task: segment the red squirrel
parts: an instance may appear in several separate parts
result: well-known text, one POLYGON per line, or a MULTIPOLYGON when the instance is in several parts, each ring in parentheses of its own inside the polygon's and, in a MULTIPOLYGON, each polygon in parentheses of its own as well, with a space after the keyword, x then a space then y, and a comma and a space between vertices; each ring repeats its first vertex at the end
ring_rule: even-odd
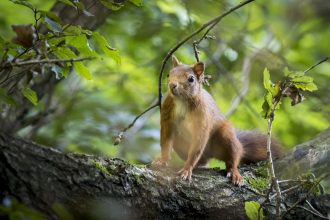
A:
MULTIPOLYGON (((267 140, 267 136, 253 131, 241 131, 237 132, 233 126, 220 111, 211 95, 203 88, 204 73, 205 67, 204 62, 198 62, 193 65, 188 65, 180 63, 176 57, 172 56, 173 67, 168 76, 168 93, 161 106, 161 156, 152 163, 158 166, 165 166, 170 159, 170 153, 172 148, 186 162, 179 173, 183 179, 191 179, 192 172, 195 167, 202 166, 207 166, 208 162, 211 158, 215 158, 224 161, 226 165, 227 177, 231 177, 234 184, 239 185, 244 184, 244 180, 238 170, 238 164, 243 163, 257 162, 267 159, 267 151, 266 146, 267 140)), ((272 141, 272 150, 273 156, 278 157, 280 154, 280 146, 276 141, 272 141)))

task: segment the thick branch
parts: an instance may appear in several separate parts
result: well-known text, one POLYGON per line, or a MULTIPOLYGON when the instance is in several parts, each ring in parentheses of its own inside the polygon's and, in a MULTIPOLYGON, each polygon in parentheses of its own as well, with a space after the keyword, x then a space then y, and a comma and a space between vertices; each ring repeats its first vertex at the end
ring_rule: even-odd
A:
MULTIPOLYGON (((226 218, 231 215, 237 219, 245 219, 244 200, 254 200, 257 195, 245 188, 240 188, 231 184, 229 179, 225 177, 225 172, 218 169, 202 169, 194 172, 192 184, 177 177, 175 172, 168 170, 161 172, 145 168, 139 168, 119 159, 107 159, 99 157, 76 154, 64 154, 54 149, 41 146, 5 135, 0 134, 0 173, 1 191, 5 191, 32 207, 36 208, 49 216, 56 216, 51 207, 56 201, 62 204, 68 209, 75 212, 77 216, 85 215, 84 211, 96 208, 91 205, 103 201, 108 205, 107 210, 112 208, 109 202, 114 206, 123 208, 119 212, 126 212, 132 218, 145 218, 149 219, 162 218, 169 218, 174 215, 183 218, 207 216, 211 218, 226 218)), ((244 176, 248 169, 242 171, 244 176)))
MULTIPOLYGON (((15 197, 28 206, 38 209, 52 219, 57 219, 56 214, 51 207, 56 203, 60 203, 78 219, 89 217, 91 219, 132 219, 141 218, 154 219, 191 218, 224 219, 246 219, 244 202, 252 200, 262 202, 264 197, 252 190, 249 185, 239 188, 231 184, 229 179, 225 177, 225 172, 218 169, 196 169, 193 174, 192 182, 183 181, 176 176, 176 172, 171 170, 156 171, 145 167, 133 166, 120 159, 107 159, 95 156, 59 152, 58 150, 41 146, 0 133, 0 196, 10 195, 15 197), (97 210, 98 216, 93 216, 92 210, 97 210)), ((314 151, 330 144, 330 129, 309 143, 314 143, 314 151)), ((299 195, 303 192, 301 187, 298 194, 291 190, 284 195, 285 202, 293 204, 299 199, 299 195)), ((241 167, 240 171, 245 178, 256 178, 256 167, 241 167)), ((306 217, 306 213, 298 212, 292 216, 293 209, 286 217, 297 219, 306 217)), ((287 168, 288 163, 284 157, 285 169, 281 169, 276 172, 282 174, 287 168)), ((318 167, 318 172, 327 171, 328 165, 322 168, 318 167)), ((329 161, 329 154, 319 154, 323 156, 324 160, 329 161)), ((269 215, 273 215, 271 209, 263 210, 269 215)), ((297 172, 291 178, 297 177, 302 172, 297 172)), ((290 167, 294 165, 294 160, 290 160, 290 167)), ((304 158, 304 153, 300 159, 304 158)), ((281 164, 281 160, 276 163, 281 164)))

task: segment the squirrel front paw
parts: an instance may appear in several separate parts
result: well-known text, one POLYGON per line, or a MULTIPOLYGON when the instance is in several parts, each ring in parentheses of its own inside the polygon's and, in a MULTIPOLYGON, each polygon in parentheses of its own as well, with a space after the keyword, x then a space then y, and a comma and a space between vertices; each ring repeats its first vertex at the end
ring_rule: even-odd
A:
POLYGON ((178 173, 181 177, 183 180, 187 180, 191 181, 192 171, 192 167, 184 167, 179 171, 178 172, 178 173))
MULTIPOLYGON (((231 171, 232 183, 239 186, 245 185, 244 184, 244 179, 237 170, 235 172, 235 169, 232 173, 231 171)), ((227 175, 228 177, 228 172, 227 175)))
POLYGON ((165 158, 160 157, 156 159, 152 162, 152 166, 160 167, 164 167, 168 166, 168 163, 169 159, 165 159, 165 158))

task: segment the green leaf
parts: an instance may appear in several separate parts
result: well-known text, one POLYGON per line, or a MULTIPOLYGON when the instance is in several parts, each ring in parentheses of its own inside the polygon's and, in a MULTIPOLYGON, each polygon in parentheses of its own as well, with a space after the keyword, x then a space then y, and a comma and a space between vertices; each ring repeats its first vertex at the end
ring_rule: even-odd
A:
POLYGON ((77 25, 73 25, 69 26, 67 29, 66 27, 65 33, 77 35, 80 35, 82 33, 82 29, 81 26, 77 25))
POLYGON ((30 88, 27 87, 23 89, 22 92, 23 96, 27 98, 32 104, 36 106, 38 103, 38 98, 36 92, 30 88))
POLYGON ((262 115, 265 119, 269 118, 270 115, 272 111, 273 107, 273 97, 271 93, 269 92, 268 91, 264 97, 264 102, 262 106, 263 110, 262 115))
MULTIPOLYGON (((246 202, 245 203, 245 210, 247 215, 250 220, 258 220, 258 211, 260 207, 260 204, 258 202, 254 201, 248 201, 246 202)), ((260 212, 260 218, 261 220, 264 219, 263 209, 261 207, 260 212)))
POLYGON ((13 98, 9 95, 7 93, 5 89, 0 88, 0 103, 3 102, 12 106, 17 107, 17 104, 13 98))
POLYGON ((272 92, 272 83, 270 79, 270 74, 268 69, 266 67, 263 72, 263 81, 264 87, 267 91, 272 92))
POLYGON ((65 4, 70 6, 75 7, 75 5, 69 0, 57 0, 65 4))
POLYGON ((114 60, 117 64, 121 64, 121 58, 118 50, 114 49, 107 49, 106 52, 106 54, 114 60))
POLYGON ((97 56, 96 52, 92 50, 89 46, 89 44, 87 38, 85 34, 80 34, 82 35, 74 36, 69 36, 65 37, 67 44, 71 45, 76 48, 79 52, 80 55, 93 56, 97 56))
POLYGON ((305 91, 314 91, 318 89, 315 83, 311 82, 312 83, 294 83, 294 86, 298 89, 305 91))
POLYGON ((77 73, 82 76, 86 79, 88 80, 92 79, 92 75, 89 70, 83 63, 79 62, 75 62, 74 65, 74 67, 77 73))
POLYGON ((58 23, 61 23, 61 19, 53 12, 49 11, 39 10, 38 11, 42 17, 46 17, 46 16, 50 19, 58 23))
POLYGON ((53 31, 53 32, 57 32, 57 33, 62 31, 62 28, 60 24, 54 20, 47 16, 46 17, 45 15, 44 20, 46 23, 49 29, 53 31))
POLYGON ((318 89, 316 85, 313 81, 313 78, 309 76, 301 76, 290 79, 292 84, 298 89, 306 91, 314 91, 318 89))
POLYGON ((54 52, 55 55, 60 59, 66 59, 75 58, 77 57, 74 52, 69 49, 70 48, 64 47, 58 47, 54 52))
POLYGON ((125 4, 113 2, 112 0, 101 0, 101 3, 106 7, 111 10, 115 11, 121 9, 124 5, 125 4))
POLYGON ((69 68, 70 70, 69 66, 70 65, 67 66, 62 68, 62 73, 61 71, 62 76, 66 78, 67 77, 69 73, 69 68))
POLYGON ((281 91, 280 88, 280 84, 281 82, 280 81, 276 83, 272 89, 272 93, 273 97, 275 97, 279 95, 281 91))
POLYGON ((288 67, 285 67, 283 71, 285 77, 288 77, 290 73, 290 69, 289 71, 288 67))
POLYGON ((109 45, 105 38, 97 32, 93 32, 93 37, 95 38, 103 52, 110 57, 115 60, 117 64, 120 64, 121 62, 121 58, 118 50, 111 47, 109 45))
POLYGON ((283 73, 284 71, 284 76, 291 78, 294 78, 304 76, 305 73, 301 71, 293 71, 289 70, 286 66, 284 70, 283 73))
POLYGON ((137 6, 140 7, 143 5, 143 0, 130 0, 130 2, 131 2, 137 6))
POLYGON ((27 1, 23 0, 9 0, 12 2, 16 4, 22 5, 27 7, 34 11, 35 9, 32 4, 27 1))
POLYGON ((313 78, 308 76, 303 76, 299 77, 296 77, 292 79, 291 78, 291 82, 305 83, 309 83, 313 82, 313 78))

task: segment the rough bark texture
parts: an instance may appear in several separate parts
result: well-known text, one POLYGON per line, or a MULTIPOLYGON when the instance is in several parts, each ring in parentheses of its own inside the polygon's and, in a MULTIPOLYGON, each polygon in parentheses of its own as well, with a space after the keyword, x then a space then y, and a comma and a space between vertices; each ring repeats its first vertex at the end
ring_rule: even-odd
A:
MULTIPOLYGON (((317 176, 319 176, 326 172, 330 172, 330 135, 330 128, 329 128, 323 132, 313 139, 305 143, 300 144, 293 148, 291 152, 285 155, 281 160, 276 163, 276 168, 279 172, 282 178, 293 178, 300 174, 310 172, 314 173, 317 176)), ((326 187, 330 187, 330 177, 325 180, 326 187)))
MULTIPOLYGON (((251 186, 237 187, 232 185, 230 181, 225 176, 225 172, 218 169, 199 169, 193 172, 193 182, 182 181, 177 177, 175 172, 168 170, 158 171, 143 167, 133 166, 120 159, 107 159, 100 157, 79 154, 63 153, 55 149, 39 145, 0 133, 0 188, 1 196, 10 195, 27 205, 40 211, 53 219, 59 219, 52 207, 55 203, 62 203, 76 219, 169 219, 178 218, 184 219, 247 219, 243 202, 252 200, 262 202, 263 197, 251 190, 251 186)), ((242 175, 247 178, 258 176, 258 166, 245 166, 240 169, 242 175)), ((329 137, 330 129, 323 134, 317 137, 319 146, 329 146, 329 139, 324 137, 329 137)), ((287 196, 293 201, 297 200, 298 195, 292 193, 287 196)), ((288 214, 287 218, 297 218, 297 212, 290 216, 288 214)), ((300 210, 300 217, 310 215, 300 210)), ((330 154, 326 154, 324 159, 328 162, 330 154)), ((328 212, 327 207, 323 204, 324 213, 328 212)), ((329 197, 325 195, 323 201, 328 201, 329 197)), ((268 213, 272 212, 271 208, 268 213)))

